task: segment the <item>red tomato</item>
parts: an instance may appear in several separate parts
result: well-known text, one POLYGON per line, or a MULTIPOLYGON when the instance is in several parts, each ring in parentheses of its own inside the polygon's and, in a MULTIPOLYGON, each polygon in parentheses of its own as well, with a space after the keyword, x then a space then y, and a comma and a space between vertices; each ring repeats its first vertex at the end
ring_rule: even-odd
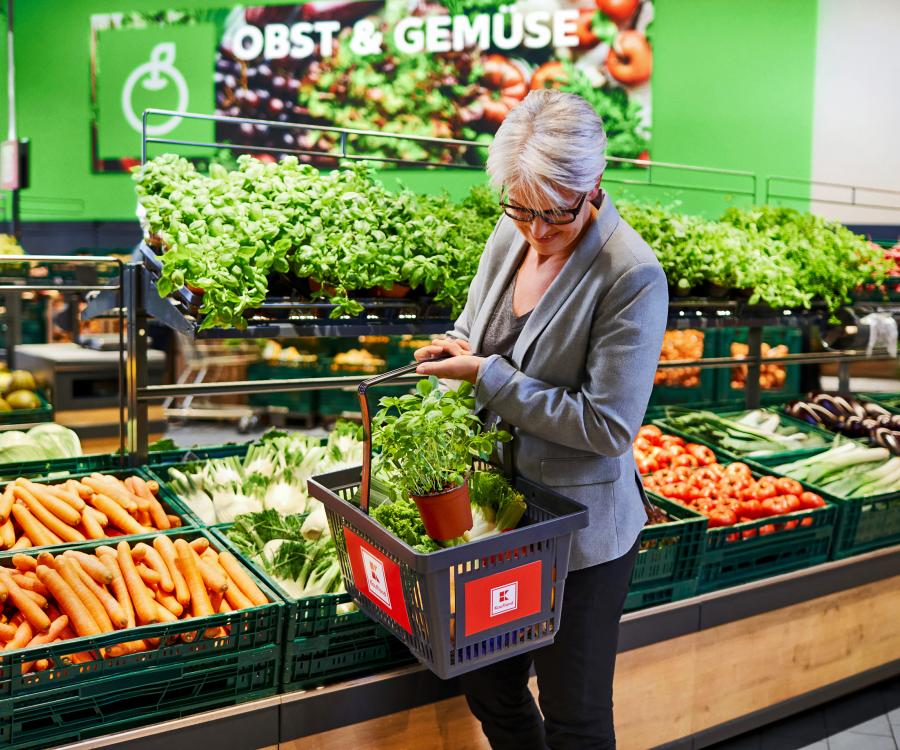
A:
POLYGON ((786 523, 785 526, 786 529, 789 530, 796 528, 799 524, 799 520, 791 520, 786 523))
POLYGON ((825 505, 825 501, 820 495, 810 492, 802 492, 799 497, 801 507, 805 509, 812 509, 826 506, 825 505))
POLYGON ((747 539, 752 538, 757 536, 757 529, 753 528, 754 529, 747 529, 741 533, 742 539, 747 539))
POLYGON ((639 458, 636 462, 639 473, 643 475, 645 474, 649 474, 656 470, 658 466, 656 462, 649 459, 639 458))
POLYGON ((724 468, 724 475, 730 478, 741 477, 751 477, 752 473, 749 467, 745 464, 741 462, 736 462, 729 464, 724 468))
POLYGON ((741 504, 740 510, 738 514, 740 518, 748 520, 754 520, 763 516, 764 512, 760 501, 756 499, 749 499, 741 504))
POLYGON ((499 126, 505 117, 526 95, 529 89, 522 70, 504 56, 497 54, 490 54, 481 59, 481 64, 484 72, 480 80, 481 85, 488 90, 479 100, 483 107, 483 118, 494 125, 499 126))
POLYGON ((677 467, 698 467, 698 460, 693 456, 685 453, 685 454, 676 455, 672 460, 672 466, 677 467))
POLYGON ((638 436, 646 439, 653 444, 658 444, 660 438, 662 434, 662 430, 654 425, 643 425, 638 432, 638 436))
POLYGON ((711 449, 705 446, 694 444, 687 444, 685 447, 687 451, 698 459, 699 465, 704 466, 712 464, 716 461, 715 455, 711 449))
POLYGON ((597 7, 612 20, 618 23, 623 23, 629 20, 634 14, 639 4, 639 0, 596 0, 597 7))
POLYGON ((774 484, 759 482, 756 487, 756 499, 763 501, 769 499, 778 497, 778 492, 774 484))
POLYGON ((802 520, 800 525, 805 527, 808 526, 812 526, 813 524, 813 520, 815 520, 811 517, 807 517, 803 519, 802 520))
POLYGON ((575 32, 578 39, 577 47, 580 49, 588 49, 592 48, 598 44, 600 40, 594 33, 592 27, 593 20, 596 13, 595 9, 585 8, 579 9, 579 15, 576 21, 575 32))
POLYGON ((788 478, 779 478, 775 480, 775 484, 781 495, 794 495, 799 496, 803 491, 801 484, 796 480, 788 478))
POLYGON ((780 496, 785 502, 788 508, 788 513, 790 513, 801 509, 801 503, 799 499, 796 495, 792 494, 784 494, 780 496))
POLYGON ((762 506, 766 511, 766 515, 772 516, 775 515, 780 515, 788 512, 788 505, 783 497, 770 497, 762 501, 762 506))
POLYGON ((708 524, 710 528, 728 526, 734 525, 737 521, 737 517, 734 511, 728 508, 720 508, 713 510, 709 513, 709 520, 708 524))
POLYGON ((776 526, 772 524, 768 524, 759 528, 759 535, 762 536, 774 533, 776 530, 776 526))
POLYGON ((684 446, 685 442, 683 438, 673 435, 663 434, 660 439, 660 444, 664 446, 673 445, 684 446))
POLYGON ((624 30, 618 34, 606 58, 606 65, 609 72, 616 80, 627 86, 635 86, 646 82, 651 77, 653 57, 652 50, 644 34, 635 30, 624 30))
POLYGON ((665 452, 672 458, 682 455, 686 454, 686 450, 682 445, 674 444, 669 444, 663 443, 665 452))
POLYGON ((568 76, 562 63, 558 61, 551 61, 541 65, 533 74, 530 85, 530 90, 535 90, 547 88, 558 88, 568 82, 568 76))
POLYGON ((648 438, 644 436, 639 433, 633 444, 633 448, 640 451, 645 452, 649 452, 653 448, 653 444, 648 438))

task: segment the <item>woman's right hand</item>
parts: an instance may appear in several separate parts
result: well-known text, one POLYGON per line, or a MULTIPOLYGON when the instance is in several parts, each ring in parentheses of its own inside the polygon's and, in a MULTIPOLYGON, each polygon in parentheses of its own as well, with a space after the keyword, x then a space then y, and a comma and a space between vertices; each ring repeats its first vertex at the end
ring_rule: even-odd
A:
POLYGON ((465 340, 449 338, 435 339, 429 345, 417 349, 414 353, 414 357, 417 362, 421 362, 444 356, 454 356, 471 355, 471 349, 469 343, 465 340))

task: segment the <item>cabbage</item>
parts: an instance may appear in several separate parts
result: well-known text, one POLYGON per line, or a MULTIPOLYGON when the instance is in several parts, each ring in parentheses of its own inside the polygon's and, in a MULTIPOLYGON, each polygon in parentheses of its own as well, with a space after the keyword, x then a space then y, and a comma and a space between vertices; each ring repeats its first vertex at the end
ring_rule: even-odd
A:
POLYGON ((0 433, 0 448, 4 448, 8 446, 16 445, 28 442, 28 437, 25 432, 17 431, 5 431, 0 433))
POLYGON ((44 460, 45 456, 41 447, 32 441, 22 433, 18 433, 24 436, 24 440, 18 443, 13 443, 0 447, 0 464, 15 463, 44 460))
POLYGON ((44 423, 30 429, 27 434, 28 438, 40 445, 44 454, 42 458, 50 459, 61 458, 73 458, 82 455, 80 440, 75 432, 61 425, 54 423, 44 423))

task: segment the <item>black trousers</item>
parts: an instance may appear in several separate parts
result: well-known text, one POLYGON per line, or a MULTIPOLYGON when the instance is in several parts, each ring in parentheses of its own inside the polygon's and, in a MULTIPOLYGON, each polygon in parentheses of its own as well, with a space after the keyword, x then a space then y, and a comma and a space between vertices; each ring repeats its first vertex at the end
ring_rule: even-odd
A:
POLYGON ((611 750, 616 747, 612 697, 619 623, 639 545, 638 540, 630 551, 616 560, 569 573, 566 579, 560 628, 552 645, 517 656, 462 676, 460 681, 471 711, 481 722, 483 730, 494 750, 611 750), (540 713, 528 688, 529 671, 533 663, 538 680, 540 713))

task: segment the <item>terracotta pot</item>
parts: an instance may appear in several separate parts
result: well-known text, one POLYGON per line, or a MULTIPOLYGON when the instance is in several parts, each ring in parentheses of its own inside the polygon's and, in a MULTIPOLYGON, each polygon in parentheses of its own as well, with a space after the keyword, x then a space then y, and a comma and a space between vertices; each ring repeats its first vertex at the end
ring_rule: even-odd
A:
POLYGON ((185 285, 189 291, 196 295, 201 296, 205 293, 205 290, 186 282, 185 285))
POLYGON ((411 289, 410 287, 395 282, 390 288, 384 287, 376 287, 375 292, 376 296, 386 298, 398 299, 405 297, 410 293, 411 289))
POLYGON ((324 289, 325 293, 332 296, 336 293, 336 288, 328 284, 323 284, 309 277, 308 281, 310 290, 313 292, 317 292, 320 290, 324 289))
POLYGON ((438 541, 450 540, 460 536, 473 527, 468 485, 467 481, 461 485, 439 493, 412 497, 416 504, 428 535, 438 541))

